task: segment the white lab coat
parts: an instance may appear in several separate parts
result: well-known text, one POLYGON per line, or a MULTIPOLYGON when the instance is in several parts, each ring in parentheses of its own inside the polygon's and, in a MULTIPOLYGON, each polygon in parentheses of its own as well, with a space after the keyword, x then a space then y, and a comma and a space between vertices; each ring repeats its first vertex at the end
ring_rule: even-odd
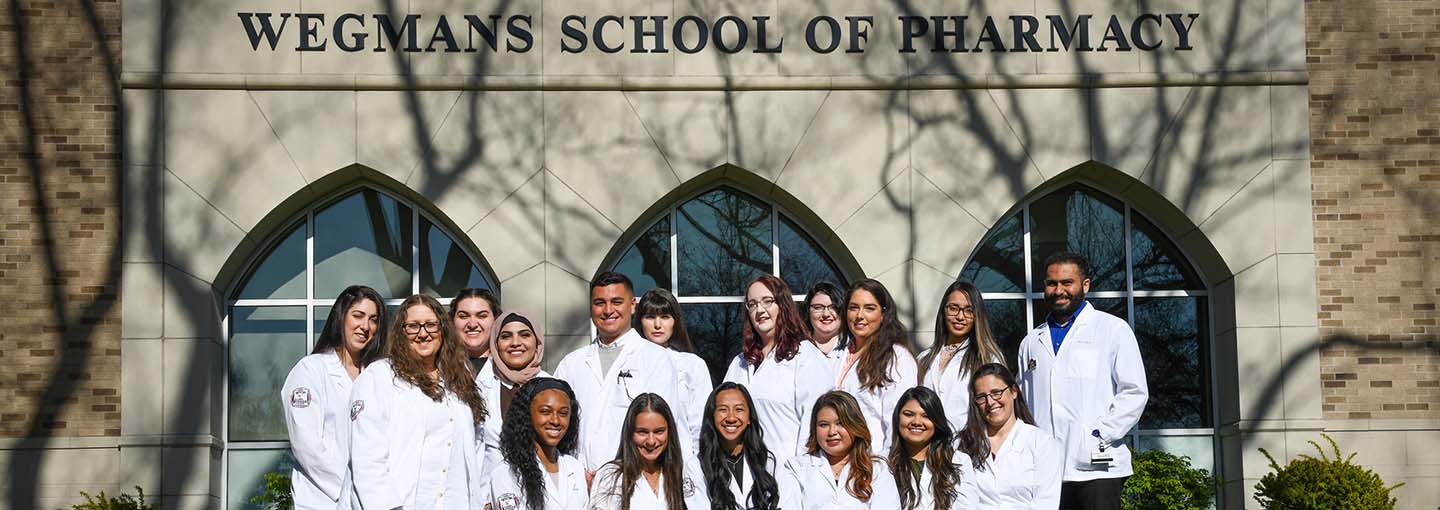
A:
POLYGON ((786 361, 777 361, 773 349, 758 367, 748 364, 743 355, 737 355, 728 367, 724 381, 742 384, 750 393, 756 409, 752 413, 753 418, 761 425, 766 445, 778 459, 806 453, 805 444, 810 434, 809 428, 810 416, 815 401, 833 387, 836 377, 823 355, 811 342, 802 342, 795 356, 786 361))
POLYGON ((1138 422, 1149 397, 1145 371, 1135 336, 1126 321, 1096 309, 1087 303, 1076 317, 1057 354, 1053 348, 1048 324, 1043 323, 1028 333, 1019 348, 1019 383, 1039 428, 1051 434, 1063 444, 1066 459, 1064 481, 1080 481, 1131 476, 1131 453, 1125 445, 1112 446, 1113 462, 1096 467, 1090 463, 1091 452, 1098 449, 1098 441, 1091 432, 1098 429, 1102 438, 1113 443, 1123 438, 1138 422))
POLYGON ((679 384, 676 391, 678 402, 671 402, 672 413, 678 414, 683 413, 687 425, 686 434, 681 441, 687 444, 691 452, 699 452, 699 437, 703 421, 704 409, 713 386, 708 365, 698 355, 667 349, 679 377, 679 384))
MULTIPOLYGON (((492 465, 500 459, 499 443, 505 409, 501 409, 501 390, 504 385, 495 373, 494 368, 491 364, 495 362, 493 358, 489 358, 480 368, 475 380, 479 391, 487 407, 488 415, 487 419, 483 424, 483 439, 486 465, 492 465)), ((552 377, 542 370, 537 373, 535 377, 552 377)))
MULTIPOLYGON (((957 497, 948 510, 973 510, 977 508, 978 500, 975 473, 969 457, 957 451, 952 463, 959 473, 960 481, 957 487, 957 497)), ((920 497, 915 510, 933 510, 935 506, 934 492, 930 489, 935 475, 928 462, 921 474, 920 481, 914 492, 920 497)))
POLYGON ((832 349, 828 354, 822 351, 812 342, 804 342, 810 344, 824 358, 831 373, 837 374, 843 364, 848 352, 846 348, 837 344, 832 349))
MULTIPOLYGON (((579 456, 589 470, 594 470, 615 458, 626 413, 633 398, 647 392, 659 394, 670 405, 676 421, 676 430, 688 430, 688 421, 683 413, 676 411, 678 378, 668 350, 645 339, 632 329, 616 340, 622 350, 607 373, 602 373, 598 349, 598 339, 566 355, 558 366, 554 376, 567 382, 572 388, 582 411, 579 436, 579 456), (624 373, 630 377, 619 377, 624 373)), ((689 449, 687 441, 681 441, 683 447, 689 449)))
POLYGON ((983 510, 1055 510, 1059 507, 1064 460, 1059 443, 1046 432, 1022 421, 1018 421, 997 452, 992 452, 991 458, 987 459, 982 470, 975 472, 975 486, 978 491, 978 504, 975 508, 983 510))
MULTIPOLYGON (((619 478, 620 474, 617 464, 607 463, 595 474, 588 509, 593 510, 620 510, 622 502, 619 478)), ((703 475, 700 470, 698 460, 690 455, 684 454, 682 490, 686 508, 692 510, 702 510, 711 508, 705 488, 703 475)), ((630 510, 667 510, 668 506, 665 500, 663 491, 654 491, 642 475, 635 480, 634 490, 630 499, 630 510)), ((663 488, 668 482, 662 475, 658 485, 663 488)))
MULTIPOLYGON (((548 473, 542 472, 545 491, 544 510, 584 510, 588 501, 587 484, 582 462, 572 455, 561 454, 558 459, 559 469, 559 482, 558 486, 548 473)), ((529 510, 528 502, 514 475, 510 464, 501 458, 497 464, 491 464, 490 495, 486 502, 491 505, 490 510, 529 510)))
MULTIPOLYGON (((386 510, 400 507, 411 508, 415 506, 415 493, 421 476, 420 469, 428 408, 445 404, 433 401, 419 389, 396 377, 389 360, 379 360, 367 367, 356 380, 351 396, 351 435, 350 458, 355 495, 354 507, 372 510, 386 510)), ((461 448, 466 467, 467 500, 474 506, 484 502, 482 490, 489 476, 483 470, 483 446, 476 432, 483 425, 474 425, 468 408, 462 404, 455 420, 466 425, 461 428, 461 448)))
POLYGON ((882 458, 888 455, 891 436, 891 423, 894 411, 902 394, 918 383, 918 366, 912 354, 904 346, 894 344, 895 357, 889 371, 892 382, 871 390, 863 389, 858 376, 859 370, 858 363, 850 368, 838 388, 851 394, 859 403, 871 436, 871 453, 882 458))
MULTIPOLYGON (((930 363, 921 385, 934 390, 940 398, 944 408, 947 420, 953 432, 957 434, 966 427, 972 394, 969 389, 970 372, 963 364, 964 348, 955 354, 943 370, 939 369, 941 358, 938 354, 930 363)), ((930 350, 926 350, 917 358, 922 360, 929 354, 930 350)), ((988 362, 1003 363, 1003 360, 992 360, 988 362)))
POLYGON ((349 412, 353 382, 335 351, 304 356, 287 375, 280 396, 292 452, 297 464, 290 474, 294 506, 298 510, 348 508, 350 491, 347 478, 349 458, 349 412))
POLYGON ((866 509, 891 510, 900 508, 898 490, 890 470, 883 459, 878 457, 872 458, 873 476, 871 481, 872 493, 869 501, 860 501, 846 489, 852 465, 844 466, 837 481, 829 462, 821 452, 796 456, 788 461, 777 476, 781 494, 780 508, 786 510, 849 510, 866 509))

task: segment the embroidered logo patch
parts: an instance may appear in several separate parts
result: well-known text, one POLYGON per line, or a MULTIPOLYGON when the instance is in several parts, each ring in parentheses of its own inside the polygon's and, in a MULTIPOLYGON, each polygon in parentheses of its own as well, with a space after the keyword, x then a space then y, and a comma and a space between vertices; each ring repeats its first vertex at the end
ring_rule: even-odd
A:
POLYGON ((691 498, 696 494, 697 486, 689 476, 683 478, 682 486, 683 498, 691 498))
POLYGON ((355 421, 360 413, 364 410, 364 404, 362 400, 357 400, 352 403, 350 410, 350 417, 352 421, 355 421))
POLYGON ((499 510, 518 510, 520 505, 518 496, 513 493, 507 493, 498 497, 497 500, 499 506, 499 510))
POLYGON ((312 398, 312 393, 308 388, 300 387, 293 390, 289 398, 290 405, 295 408, 306 408, 311 404, 312 398))
POLYGON ((1037 366, 1036 361, 1034 358, 1028 360, 1027 365, 1027 371, 1031 371, 1035 370, 1037 366))

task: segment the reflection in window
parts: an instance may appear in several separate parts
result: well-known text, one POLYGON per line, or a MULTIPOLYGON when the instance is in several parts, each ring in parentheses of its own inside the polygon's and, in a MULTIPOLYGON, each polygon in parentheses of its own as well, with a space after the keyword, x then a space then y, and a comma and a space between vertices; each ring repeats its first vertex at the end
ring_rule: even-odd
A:
POLYGON ((256 268, 249 277, 248 282, 237 297, 241 299, 304 299, 306 294, 305 281, 305 224, 301 223, 291 229, 256 268))
POLYGON ((376 191, 365 190, 346 197, 315 213, 315 292, 317 296, 336 296, 347 286, 359 284, 372 287, 386 299, 407 297, 411 287, 411 209, 376 191))
POLYGON ((232 510, 250 509, 255 507, 248 501, 252 497, 265 492, 264 473, 280 472, 289 475, 296 464, 288 448, 278 449, 232 450, 229 454, 227 474, 228 497, 226 508, 232 510))
POLYGON ((1120 202, 1077 186, 1045 196, 1030 205, 1030 214, 1032 253, 1032 273, 1035 277, 1031 286, 1032 291, 1042 291, 1044 273, 1043 260, 1047 254, 1062 251, 1072 251, 1086 256, 1091 262, 1091 292, 1124 290, 1126 286, 1126 267, 1124 235, 1124 207, 1120 202))
POLYGON ((485 277, 470 259, 463 249, 435 225, 426 218, 420 218, 420 292, 442 299, 452 297, 464 288, 489 286, 485 277))
POLYGON ((719 187, 689 199, 668 210, 642 233, 623 253, 612 268, 632 278, 638 295, 654 287, 672 288, 685 309, 688 331, 696 343, 698 354, 708 362, 715 380, 720 380, 731 359, 739 352, 741 341, 743 287, 754 278, 766 273, 777 274, 796 292, 803 295, 814 283, 827 280, 843 287, 848 283, 821 247, 790 218, 769 203, 727 187, 719 187), (676 257, 671 267, 672 246, 676 257))
POLYGON ((279 393, 286 376, 295 363, 308 352, 306 338, 305 307, 233 307, 231 319, 232 332, 229 353, 229 431, 231 440, 242 441, 256 440, 275 441, 286 440, 286 431, 279 393))

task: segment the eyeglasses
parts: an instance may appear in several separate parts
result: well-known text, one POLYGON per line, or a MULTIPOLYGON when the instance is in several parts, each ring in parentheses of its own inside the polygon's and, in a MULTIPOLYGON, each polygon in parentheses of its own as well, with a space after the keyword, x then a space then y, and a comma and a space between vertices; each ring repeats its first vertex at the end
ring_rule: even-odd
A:
POLYGON ((775 305, 776 301, 773 297, 766 297, 757 301, 753 300, 746 301, 744 304, 748 311, 755 311, 758 307, 770 308, 775 305))
POLYGON ((820 314, 829 311, 833 313, 838 312, 838 308, 834 305, 811 304, 809 307, 809 311, 814 314, 820 314))
POLYGON ((944 308, 945 315, 953 317, 963 314, 966 318, 974 318, 976 313, 974 307, 960 307, 959 305, 951 304, 947 304, 944 308))
POLYGON ((979 393, 974 396, 974 400, 976 404, 984 404, 987 398, 991 399, 997 402, 999 402, 1001 398, 1012 386, 1006 386, 1006 387, 993 390, 987 392, 979 393))
POLYGON ((425 323, 413 322, 408 322, 403 324, 403 329, 406 334, 413 335, 419 334, 419 333, 422 328, 429 333, 439 333, 441 324, 437 321, 430 321, 425 323))

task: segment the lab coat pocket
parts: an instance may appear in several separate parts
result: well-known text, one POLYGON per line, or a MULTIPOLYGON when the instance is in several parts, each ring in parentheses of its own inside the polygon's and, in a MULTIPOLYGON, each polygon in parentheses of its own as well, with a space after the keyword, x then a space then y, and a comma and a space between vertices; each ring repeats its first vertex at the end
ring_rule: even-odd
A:
POLYGON ((1066 364, 1066 374, 1068 378, 1083 380, 1092 380, 1096 378, 1100 357, 1100 347, 1091 343, 1078 343, 1073 346, 1075 349, 1067 354, 1069 358, 1066 364))

